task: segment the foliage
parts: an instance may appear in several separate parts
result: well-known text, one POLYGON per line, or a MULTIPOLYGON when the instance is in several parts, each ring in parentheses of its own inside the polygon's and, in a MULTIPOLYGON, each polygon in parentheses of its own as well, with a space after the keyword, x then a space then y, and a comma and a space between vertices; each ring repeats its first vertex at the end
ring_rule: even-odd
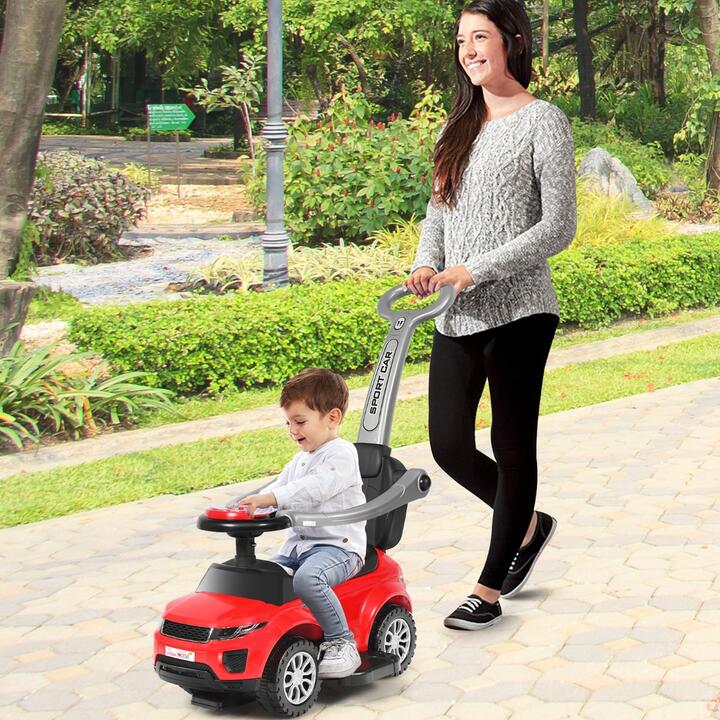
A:
POLYGON ((659 217, 647 218, 638 216, 635 207, 626 196, 609 196, 598 193, 581 179, 577 184, 577 231, 571 247, 588 245, 603 246, 627 243, 631 241, 659 242, 671 236, 674 231, 671 225, 659 217))
POLYGON ((656 197, 655 206, 659 213, 668 220, 701 223, 720 222, 720 201, 714 193, 688 191, 686 192, 664 193, 656 197))
POLYGON ((53 291, 43 286, 39 286, 32 298, 26 319, 26 324, 46 321, 59 320, 68 321, 78 313, 82 311, 82 304, 73 296, 61 291, 53 291))
POLYGON ((150 168, 148 173, 148 167, 139 163, 131 162, 125 164, 119 171, 128 178, 134 184, 148 188, 153 192, 158 192, 161 184, 161 171, 156 168, 150 168))
POLYGON ((573 136, 576 148, 576 158, 578 162, 590 150, 595 147, 601 147, 625 164, 633 174, 643 192, 651 198, 671 181, 673 172, 669 164, 665 161, 662 149, 657 142, 645 145, 638 142, 625 130, 609 124, 571 118, 573 136))
MULTIPOLYGON (((400 218, 426 212, 432 171, 432 153, 443 113, 439 94, 430 87, 407 120, 392 116, 389 123, 375 123, 370 117, 370 105, 362 96, 343 90, 333 99, 325 119, 318 123, 297 121, 291 128, 285 163, 286 191, 286 220, 294 241, 300 244, 314 244, 341 239, 347 242, 362 241, 369 234, 400 218)), ((260 212, 265 194, 265 154, 261 152, 257 178, 248 184, 248 196, 260 212)))
POLYGON ((246 106, 251 112, 256 112, 259 104, 262 85, 260 58, 247 54, 242 61, 241 67, 221 66, 219 69, 222 75, 222 81, 219 87, 210 89, 206 78, 202 78, 199 86, 182 89, 193 94, 198 104, 206 108, 208 112, 218 109, 234 108, 240 109, 246 106))
POLYGON ((46 119, 42 128, 42 135, 52 136, 59 135, 120 135, 121 131, 119 127, 115 126, 99 126, 94 124, 90 124, 86 127, 81 126, 80 122, 71 120, 58 120, 46 119))
POLYGON ((144 50, 148 58, 158 69, 165 85, 176 87, 184 81, 195 76, 198 71, 211 67, 219 49, 220 40, 217 36, 219 0, 154 0, 150 3, 143 0, 95 0, 94 6, 79 14, 75 19, 75 32, 87 38, 92 38, 99 47, 112 54, 120 50, 144 50))
POLYGON ((30 272, 34 266, 33 257, 40 238, 38 230, 32 222, 26 220, 23 225, 18 255, 11 276, 13 280, 20 281, 26 281, 30 279, 30 272))
POLYGON ((710 306, 720 303, 720 233, 706 233, 699 235, 676 236, 659 242, 638 240, 612 246, 588 244, 578 246, 551 259, 553 281, 560 304, 562 322, 574 322, 584 327, 606 325, 625 314, 646 314, 652 317, 678 310, 701 306, 710 306))
MULTIPOLYGON (((338 246, 324 245, 320 248, 299 247, 288 251, 288 270, 290 281, 298 283, 319 282, 349 278, 361 279, 401 273, 408 270, 410 266, 399 268, 396 254, 375 246, 365 247, 350 244, 338 246)), ((229 290, 245 291, 262 287, 264 252, 255 250, 240 258, 218 258, 209 265, 192 271, 187 280, 193 284, 193 289, 200 289, 223 293, 229 290)))
POLYGON ((89 353, 52 354, 55 344, 28 352, 24 350, 20 342, 16 342, 8 354, 0 358, 0 439, 22 448, 24 441, 38 442, 42 436, 59 433, 75 438, 96 434, 100 427, 119 424, 122 418, 130 416, 144 409, 168 409, 172 392, 143 385, 136 382, 143 374, 139 372, 127 373, 107 379, 99 379, 100 366, 96 367, 88 377, 67 377, 62 366, 87 358, 89 353))
MULTIPOLYGON (((321 365, 343 372, 364 368, 374 361, 387 329, 376 313, 376 301, 386 289, 399 283, 395 275, 377 279, 336 281, 323 284, 296 285, 269 293, 254 293, 158 303, 136 304, 125 308, 93 307, 72 321, 71 339, 104 355, 120 371, 147 370, 150 382, 186 394, 281 382, 304 367, 321 365)), ((720 234, 668 238, 661 242, 640 240, 614 245, 582 244, 550 259, 563 321, 589 327, 607 324, 624 313, 657 315, 677 309, 720 303, 720 234)), ((424 322, 417 330, 409 353, 410 362, 428 358, 433 324, 424 322)))
MULTIPOLYGON (((147 139, 147 131, 146 127, 129 127, 125 133, 126 139, 133 140, 147 139)), ((161 139, 174 140, 176 135, 176 131, 156 130, 151 130, 151 141, 161 139)), ((191 131, 189 129, 177 131, 177 135, 180 141, 189 141, 192 135, 191 131)))
POLYGON ((77 258, 98 262, 118 256, 117 243, 123 231, 132 226, 143 216, 149 190, 132 182, 122 173, 112 170, 102 161, 85 157, 79 153, 70 150, 39 154, 42 173, 36 176, 28 206, 28 216, 40 235, 35 259, 41 264, 56 258, 77 258))
POLYGON ((643 144, 661 147, 664 155, 673 156, 677 134, 683 126, 688 106, 692 103, 690 98, 678 93, 668 95, 665 106, 660 108, 653 100, 651 87, 647 82, 639 85, 628 83, 625 91, 618 91, 615 83, 605 85, 597 89, 598 117, 614 123, 643 144))

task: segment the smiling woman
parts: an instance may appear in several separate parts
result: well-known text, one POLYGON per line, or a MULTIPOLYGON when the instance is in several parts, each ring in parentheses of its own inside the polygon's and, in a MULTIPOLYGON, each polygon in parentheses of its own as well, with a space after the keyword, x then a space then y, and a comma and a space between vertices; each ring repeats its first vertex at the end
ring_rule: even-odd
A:
POLYGON ((569 245, 577 230, 574 152, 570 124, 561 110, 527 92, 531 71, 531 30, 526 12, 518 0, 480 0, 467 5, 458 16, 454 35, 457 87, 454 103, 435 147, 433 188, 412 271, 404 286, 423 297, 451 283, 458 294, 454 304, 436 320, 429 374, 429 439, 434 458, 449 476, 493 509, 492 535, 487 559, 474 590, 444 622, 448 628, 479 629, 493 624, 502 616, 498 598, 512 596, 522 588, 557 525, 554 517, 534 509, 537 490, 536 431, 545 364, 559 319, 559 310, 547 260, 569 245), (491 386, 493 460, 476 449, 474 436, 476 411, 486 383, 491 386))

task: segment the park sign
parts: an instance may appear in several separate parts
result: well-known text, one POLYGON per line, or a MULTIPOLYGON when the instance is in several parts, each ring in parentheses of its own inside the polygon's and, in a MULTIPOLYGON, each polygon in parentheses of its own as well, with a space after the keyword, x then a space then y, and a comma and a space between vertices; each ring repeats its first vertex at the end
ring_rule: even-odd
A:
POLYGON ((178 131, 187 129, 195 118, 195 115, 186 104, 147 104, 148 122, 148 129, 156 131, 178 131))

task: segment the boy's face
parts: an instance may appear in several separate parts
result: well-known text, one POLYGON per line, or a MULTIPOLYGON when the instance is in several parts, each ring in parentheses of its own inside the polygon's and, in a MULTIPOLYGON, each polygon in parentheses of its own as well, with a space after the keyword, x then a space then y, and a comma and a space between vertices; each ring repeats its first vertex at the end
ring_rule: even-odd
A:
POLYGON ((308 452, 312 452, 326 442, 337 437, 337 431, 342 415, 340 410, 336 408, 325 414, 309 408, 305 402, 297 399, 282 409, 290 437, 297 443, 301 450, 308 452))

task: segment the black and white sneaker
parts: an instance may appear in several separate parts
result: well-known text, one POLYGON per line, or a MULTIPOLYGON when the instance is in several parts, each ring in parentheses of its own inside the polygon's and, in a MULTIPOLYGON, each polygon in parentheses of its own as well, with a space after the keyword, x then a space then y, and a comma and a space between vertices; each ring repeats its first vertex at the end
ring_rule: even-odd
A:
POLYGON ((502 612, 499 602, 490 603, 471 593, 457 609, 444 620, 444 627, 467 630, 476 630, 490 626, 500 619, 502 612))
POLYGON ((501 588, 501 597, 506 598, 514 596, 521 590, 529 578, 539 556, 550 540, 558 523, 552 516, 537 510, 538 521, 533 537, 527 545, 519 549, 512 562, 510 568, 501 588))

